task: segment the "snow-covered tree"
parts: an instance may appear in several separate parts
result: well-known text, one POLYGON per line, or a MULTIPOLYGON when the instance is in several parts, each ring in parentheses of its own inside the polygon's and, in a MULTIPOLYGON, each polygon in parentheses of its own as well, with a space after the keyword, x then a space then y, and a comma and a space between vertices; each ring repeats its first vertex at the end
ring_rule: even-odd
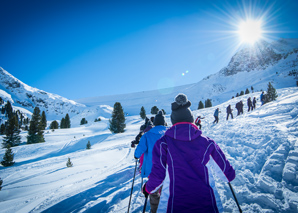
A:
POLYGON ((278 96, 276 90, 269 81, 268 85, 266 97, 265 102, 266 103, 276 100, 276 99, 278 96))
POLYGON ((53 121, 52 121, 49 128, 52 129, 58 129, 59 127, 59 125, 57 121, 55 120, 53 121))
POLYGON ((28 129, 27 144, 30 144, 35 143, 46 142, 45 141, 43 133, 42 126, 40 120, 41 122, 40 109, 37 107, 35 107, 32 116, 32 118, 30 122, 29 131, 28 129))
POLYGON ((151 109, 151 114, 157 114, 159 110, 157 106, 153 106, 151 109))
POLYGON ((86 147, 86 149, 91 149, 91 145, 90 141, 88 141, 86 147))
POLYGON ((140 112, 140 117, 144 120, 146 117, 146 112, 144 106, 142 106, 140 112))
POLYGON ((47 125, 47 121, 45 112, 43 110, 41 117, 41 126, 42 130, 46 130, 45 129, 47 125))
POLYGON ((8 147, 9 146, 11 147, 19 145, 21 141, 21 138, 19 134, 20 132, 18 124, 18 121, 15 115, 8 120, 8 124, 5 130, 5 136, 3 137, 3 141, 2 143, 4 148, 8 147))
POLYGON ((66 164, 67 167, 72 167, 73 165, 73 164, 68 156, 68 160, 66 164))
POLYGON ((3 162, 2 160, 1 163, 4 167, 12 166, 15 162, 13 161, 14 157, 14 155, 10 146, 8 145, 4 156, 3 158, 3 162))
POLYGON ((203 109, 204 107, 204 103, 201 101, 200 100, 198 107, 198 109, 203 109))
POLYGON ((112 118, 113 119, 109 120, 110 124, 109 130, 113 133, 120 133, 124 132, 124 128, 126 127, 125 120, 125 118, 122 106, 121 105, 119 102, 117 102, 114 104, 114 108, 112 114, 112 118))

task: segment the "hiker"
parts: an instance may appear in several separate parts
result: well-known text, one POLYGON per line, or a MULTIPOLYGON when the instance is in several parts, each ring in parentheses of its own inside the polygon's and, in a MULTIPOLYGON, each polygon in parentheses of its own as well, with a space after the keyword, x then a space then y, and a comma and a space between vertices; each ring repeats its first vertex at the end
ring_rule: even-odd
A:
POLYGON ((152 153, 152 162, 153 166, 148 180, 142 188, 143 192, 146 196, 157 191, 162 185, 162 191, 160 201, 158 208, 158 212, 218 212, 223 209, 211 172, 209 171, 211 163, 218 165, 213 168, 218 168, 222 178, 230 182, 235 178, 235 171, 232 167, 219 146, 211 139, 203 135, 201 130, 194 124, 194 119, 190 109, 191 103, 184 94, 178 94, 171 106, 172 111, 171 115, 172 127, 166 131, 164 136, 159 139, 155 144, 152 153))
POLYGON ((215 121, 214 119, 213 125, 215 122, 218 123, 219 119, 218 117, 220 112, 219 109, 220 108, 217 108, 214 113, 215 121))
MULTIPOLYGON (((163 136, 167 128, 165 125, 165 119, 162 111, 159 111, 157 115, 155 116, 154 121, 154 127, 144 134, 141 139, 140 142, 135 151, 134 156, 136 159, 140 158, 143 153, 144 153, 144 160, 141 173, 142 178, 147 177, 148 177, 151 171, 152 163, 152 150, 154 146, 154 145, 159 138, 163 136)), ((150 202, 151 212, 154 213, 156 212, 158 206, 160 195, 158 191, 156 192, 151 194, 150 197, 150 202)))
POLYGON ((244 103, 243 105, 242 99, 239 104, 240 110, 240 114, 243 114, 243 109, 244 103))
POLYGON ((264 103, 265 99, 264 95, 264 91, 263 90, 260 96, 261 103, 261 107, 264 103))
POLYGON ((131 143, 131 147, 134 148, 136 144, 139 144, 139 142, 143 134, 151 129, 153 125, 153 124, 146 116, 145 121, 145 123, 140 127, 140 131, 133 141, 131 143))
POLYGON ((240 114, 240 102, 237 102, 235 106, 235 107, 237 110, 237 116, 241 115, 240 114))
POLYGON ((232 108, 231 110, 231 105, 228 105, 227 109, 226 107, 227 116, 226 120, 228 120, 229 116, 230 114, 232 119, 233 119, 232 108))
POLYGON ((253 102, 252 106, 253 104, 253 109, 257 108, 256 107, 256 104, 257 100, 256 102, 256 97, 254 97, 253 102))
POLYGON ((198 116, 196 120, 195 119, 195 124, 200 127, 199 128, 200 130, 202 126, 201 123, 201 119, 204 119, 205 117, 198 116))
POLYGON ((252 103, 251 98, 250 96, 247 100, 248 112, 252 109, 252 103))

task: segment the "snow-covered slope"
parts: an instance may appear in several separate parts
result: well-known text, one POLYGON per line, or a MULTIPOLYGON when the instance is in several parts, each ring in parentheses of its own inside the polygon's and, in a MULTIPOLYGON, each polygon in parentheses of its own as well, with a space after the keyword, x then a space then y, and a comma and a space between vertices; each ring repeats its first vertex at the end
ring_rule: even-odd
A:
POLYGON ((106 104, 112 106, 116 101, 120 102, 124 109, 129 114, 136 115, 140 113, 141 106, 144 106, 147 113, 150 113, 151 107, 156 106, 160 109, 164 109, 166 112, 170 112, 170 106, 168 103, 172 102, 175 96, 180 92, 185 93, 193 103, 191 108, 194 110, 198 108, 199 101, 205 102, 206 99, 211 99, 214 106, 230 99, 238 93, 250 89, 252 85, 255 91, 266 90, 269 81, 276 88, 282 88, 295 86, 297 79, 289 73, 295 70, 298 72, 298 39, 281 39, 270 44, 264 41, 253 47, 240 50, 233 56, 229 64, 217 73, 206 77, 197 83, 193 84, 159 90, 138 92, 138 93, 88 98, 78 100, 76 101, 91 106, 106 104))
MULTIPOLYGON (((140 127, 143 122, 139 115, 126 117, 127 128, 124 134, 112 134, 108 129, 108 121, 106 120, 74 128, 45 132, 46 143, 23 145, 13 148, 16 164, 11 167, 0 167, 0 176, 3 181, 3 187, 0 193, 1 213, 26 212, 126 212, 128 205, 135 165, 133 155, 134 149, 130 147, 130 143, 138 133, 140 127), (72 168, 67 168, 66 163, 69 156, 74 165, 72 168), (91 150, 86 150, 86 145, 89 140, 92 145, 91 150)), ((279 96, 276 101, 260 106, 259 100, 254 111, 248 112, 245 104, 243 115, 236 116, 234 111, 234 119, 226 120, 225 108, 230 104, 234 109, 235 103, 241 100, 245 102, 248 96, 259 98, 260 92, 238 97, 211 108, 193 111, 194 115, 203 115, 202 130, 204 134, 214 139, 222 149, 236 170, 236 178, 232 183, 243 212, 297 212, 298 204, 298 128, 298 87, 292 87, 277 90, 279 96), (213 112, 218 106, 221 111, 218 124, 213 125, 213 112)), ((225 212, 238 212, 237 208, 228 185, 219 181, 216 184, 222 200, 225 212)), ((137 174, 134 187, 130 212, 141 213, 145 199, 140 192, 141 177, 137 174)), ((25 141, 26 132, 22 132, 22 140, 25 141)), ((0 156, 3 156, 5 149, 0 149, 0 156)), ((170 125, 170 117, 166 115, 167 121, 170 125)), ((150 208, 148 203, 147 212, 150 208)))
POLYGON ((41 110, 41 111, 45 111, 47 115, 53 118, 57 117, 60 118, 68 113, 72 115, 78 114, 85 106, 76 102, 72 100, 69 100, 60 96, 40 90, 36 88, 31 87, 26 84, 22 82, 0 67, 0 94, 3 99, 4 96, 4 100, 9 100, 14 106, 18 106, 26 109, 32 112, 34 107, 38 106, 41 110))

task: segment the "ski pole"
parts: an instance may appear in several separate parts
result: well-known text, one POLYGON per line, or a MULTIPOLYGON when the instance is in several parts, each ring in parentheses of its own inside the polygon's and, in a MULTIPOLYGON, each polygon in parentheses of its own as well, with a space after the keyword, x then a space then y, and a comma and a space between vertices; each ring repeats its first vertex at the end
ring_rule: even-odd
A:
POLYGON ((135 177, 137 165, 137 158, 135 162, 136 163, 135 166, 135 168, 133 180, 131 190, 130 198, 129 202, 128 209, 127 213, 129 213, 130 206, 131 200, 133 189, 133 188, 135 177))
POLYGON ((145 196, 145 201, 144 205, 143 212, 144 213, 146 212, 146 208, 148 196, 145 196))
POLYGON ((236 203, 238 207, 240 213, 242 213, 242 211, 239 204, 233 189, 231 184, 230 183, 229 181, 228 183, 234 197, 236 203))

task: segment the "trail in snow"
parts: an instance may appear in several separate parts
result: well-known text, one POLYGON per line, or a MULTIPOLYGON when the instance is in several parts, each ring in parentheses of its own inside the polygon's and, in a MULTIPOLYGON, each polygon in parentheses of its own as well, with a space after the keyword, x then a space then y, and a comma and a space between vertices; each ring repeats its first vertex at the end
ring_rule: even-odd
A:
MULTIPOLYGON (((126 212, 128 204, 135 165, 133 155, 134 149, 130 148, 130 143, 137 134, 143 121, 137 116, 128 116, 126 132, 122 134, 112 134, 107 131, 107 125, 97 124, 65 130, 59 130, 46 134, 46 143, 33 145, 24 145, 12 148, 16 155, 16 165, 8 168, 0 167, 0 176, 3 181, 3 188, 0 192, 1 207, 3 212, 126 212), (66 168, 67 157, 71 157, 74 167, 66 168), (92 149, 86 151, 85 147, 88 140, 92 142, 92 149)), ((224 152, 233 166, 236 170, 236 178, 232 183, 243 212, 297 212, 298 202, 298 128, 298 88, 286 88, 278 91, 279 96, 277 101, 261 106, 259 102, 255 111, 247 112, 246 104, 243 115, 237 116, 234 108, 234 119, 226 120, 225 108, 230 104, 233 108, 240 99, 245 103, 248 96, 254 96, 259 97, 259 93, 250 94, 230 100, 220 105, 210 108, 194 111, 194 115, 201 115, 206 117, 202 121, 202 130, 204 134, 215 140, 224 152), (214 111, 218 106, 221 110, 219 124, 212 124, 214 111)), ((234 201, 228 185, 218 180, 216 184, 223 203, 225 212, 238 212, 237 207, 234 201)), ((137 175, 135 181, 130 212, 141 213, 145 198, 141 195, 141 177, 137 175)), ((170 123, 170 115, 166 115, 167 122, 170 123)), ((147 211, 151 208, 148 202, 147 211)), ((2 149, 0 154, 5 153, 2 149)))

